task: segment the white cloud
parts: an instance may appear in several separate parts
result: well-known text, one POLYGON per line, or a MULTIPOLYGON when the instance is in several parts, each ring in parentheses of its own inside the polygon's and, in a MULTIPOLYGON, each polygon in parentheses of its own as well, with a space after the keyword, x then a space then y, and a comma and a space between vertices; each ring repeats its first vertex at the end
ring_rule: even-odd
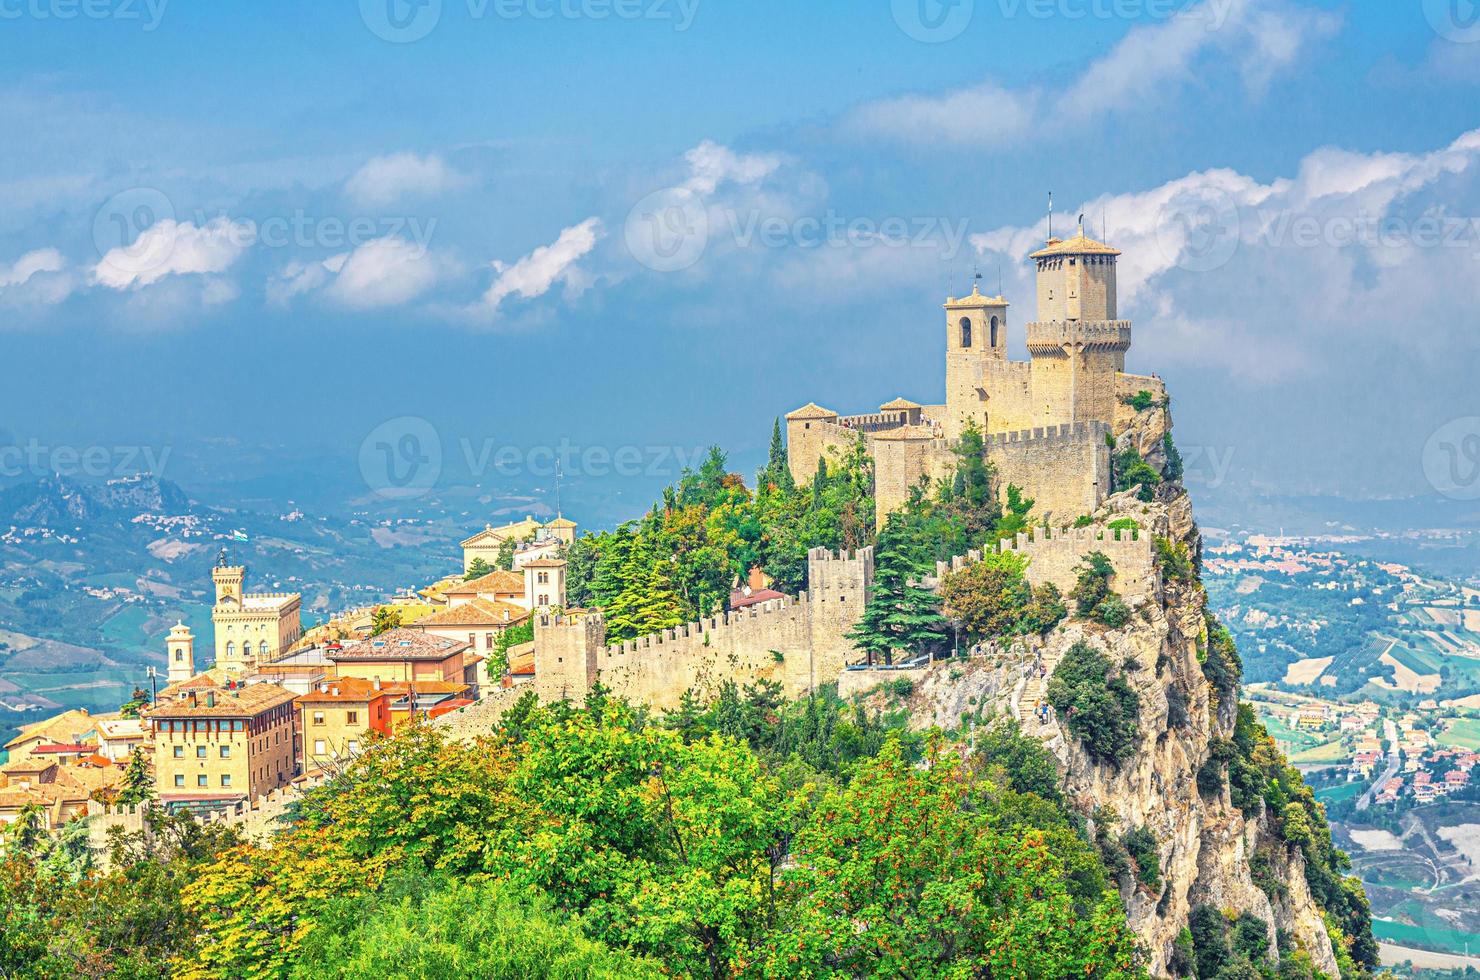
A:
POLYGON ((698 194, 712 195, 720 185, 727 183, 750 185, 758 183, 775 172, 781 165, 781 156, 773 154, 739 154, 725 146, 706 140, 687 151, 685 157, 690 173, 682 187, 698 194))
MULTIPOLYGON (((1390 342, 1400 314, 1405 350, 1422 355, 1474 344, 1458 312, 1480 303, 1480 219, 1461 216, 1480 214, 1480 129, 1436 150, 1422 154, 1360 153, 1325 147, 1307 155, 1295 176, 1263 182, 1227 169, 1197 172, 1148 190, 1102 197, 1082 205, 1092 225, 1107 215, 1110 242, 1123 251, 1119 278, 1121 310, 1155 332, 1157 354, 1188 363, 1229 367, 1251 378, 1270 381, 1343 364, 1348 357, 1370 356, 1370 345, 1390 342)), ((1017 289, 1028 290, 1031 271, 1022 259, 1042 243, 1045 228, 1004 227, 971 238, 979 253, 998 253, 1018 274, 1017 289)))
POLYGON ((60 252, 54 248, 42 248, 25 253, 11 264, 0 263, 0 301, 6 308, 50 306, 62 302, 77 289, 77 276, 69 267, 60 252))
POLYGON ((503 301, 511 296, 529 299, 542 296, 554 286, 563 283, 569 289, 580 290, 587 284, 579 272, 578 261, 592 251, 604 232, 601 220, 593 217, 563 230, 553 244, 539 247, 513 263, 494 262, 495 279, 483 295, 479 308, 487 314, 496 314, 503 301))
POLYGON ((117 246, 109 250, 92 270, 93 279, 101 285, 118 290, 147 286, 171 276, 197 274, 219 274, 233 265, 255 240, 255 232, 251 224, 234 222, 226 217, 218 217, 198 227, 193 223, 164 219, 145 229, 130 246, 117 246))
POLYGON ((0 288, 15 286, 25 283, 38 273, 59 272, 67 266, 59 251, 54 248, 43 248, 26 253, 10 266, 0 264, 0 288))
POLYGON ((446 265, 438 256, 424 248, 397 237, 385 237, 367 242, 345 256, 336 256, 321 265, 333 277, 324 288, 324 295, 336 304, 349 309, 365 309, 398 306, 420 296, 437 284, 447 270, 446 265))
POLYGON ((1248 92, 1259 95, 1276 75, 1292 67, 1307 46, 1335 32, 1340 23, 1335 16, 1296 7, 1283 0, 1207 0, 1162 22, 1133 27, 1105 56, 1091 63, 1077 79, 1064 86, 1011 88, 995 79, 942 95, 912 95, 885 99, 859 106, 843 119, 842 130, 859 137, 974 145, 1006 151, 1025 140, 1059 138, 1082 134, 1085 125, 1113 114, 1133 112, 1158 104, 1165 93, 1220 65, 1233 63, 1248 92))
POLYGON ((353 202, 362 207, 381 207, 407 197, 430 197, 465 186, 471 181, 468 177, 454 170, 438 155, 419 156, 412 153, 396 153, 370 159, 346 181, 345 192, 353 202))

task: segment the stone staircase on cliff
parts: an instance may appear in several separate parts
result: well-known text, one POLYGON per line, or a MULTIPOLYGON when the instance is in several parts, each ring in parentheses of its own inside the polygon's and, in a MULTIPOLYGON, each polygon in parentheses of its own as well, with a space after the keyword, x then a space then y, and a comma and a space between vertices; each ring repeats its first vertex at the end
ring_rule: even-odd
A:
POLYGON ((1018 718, 1025 732, 1036 732, 1054 722, 1053 709, 1049 707, 1047 724, 1039 720, 1039 707, 1047 705, 1047 685, 1062 657, 1062 653, 1043 651, 1035 665, 1030 665, 1022 687, 1018 695, 1018 718))

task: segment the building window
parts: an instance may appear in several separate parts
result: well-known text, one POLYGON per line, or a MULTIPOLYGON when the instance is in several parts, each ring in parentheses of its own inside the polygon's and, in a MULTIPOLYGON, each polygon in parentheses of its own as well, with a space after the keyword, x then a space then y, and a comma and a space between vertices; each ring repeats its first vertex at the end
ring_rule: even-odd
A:
POLYGON ((264 640, 259 643, 259 655, 266 656, 269 651, 267 641, 264 640))
POLYGON ((197 786, 201 788, 208 788, 208 775, 203 773, 197 775, 197 786))
POLYGON ((184 758, 185 754, 183 745, 175 745, 173 748, 173 758, 184 758))
POLYGON ((959 322, 960 334, 960 347, 969 349, 972 345, 972 325, 969 317, 962 317, 959 322))
POLYGON ((358 754, 360 749, 360 743, 356 740, 351 740, 347 743, 348 751, 352 754, 358 754))
POLYGON ((233 641, 228 641, 225 651, 227 657, 231 657, 235 655, 235 645, 233 641))
POLYGON ((183 774, 174 774, 174 786, 178 788, 183 788, 185 785, 185 778, 183 774))
POLYGON ((547 584, 549 580, 549 572, 539 572, 537 575, 537 580, 539 584, 547 584))
POLYGON ((222 788, 230 788, 232 784, 232 778, 230 774, 223 774, 220 778, 220 783, 222 788))
POLYGON ((990 321, 990 342, 993 347, 997 347, 1001 342, 999 338, 999 321, 998 317, 994 315, 990 321))
POLYGON ((183 651, 179 650, 175 650, 175 662, 183 662, 183 651))
POLYGON ((316 739, 314 742, 314 753, 317 755, 322 755, 326 752, 325 745, 325 741, 321 739, 316 739))
POLYGON ((348 711, 346 714, 346 720, 347 724, 358 724, 358 715, 357 711, 348 711))
POLYGON ((230 745, 221 745, 219 748, 219 757, 222 759, 230 759, 230 745))
POLYGON ((312 714, 312 723, 317 726, 325 725, 325 716, 323 711, 314 711, 312 714))
POLYGON ((207 754, 207 747, 202 745, 196 747, 196 757, 200 759, 206 758, 207 754))
POLYGON ((495 634, 491 632, 485 633, 485 649, 491 651, 495 645, 495 634))

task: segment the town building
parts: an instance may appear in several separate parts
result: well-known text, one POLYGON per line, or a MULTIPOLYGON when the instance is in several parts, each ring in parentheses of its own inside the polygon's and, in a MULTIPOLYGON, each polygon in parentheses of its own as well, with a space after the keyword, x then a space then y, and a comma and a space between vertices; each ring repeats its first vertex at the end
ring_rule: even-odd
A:
POLYGON ((578 524, 560 516, 548 522, 541 522, 528 515, 523 520, 510 523, 496 528, 491 525, 460 543, 464 554, 464 572, 468 572, 479 558, 490 568, 498 567, 501 552, 508 546, 529 542, 549 541, 566 547, 574 542, 578 524))
POLYGON ((169 806, 204 807, 255 798, 294 779, 297 753, 295 747, 296 721, 292 693, 273 684, 229 681, 222 685, 200 678, 170 690, 171 696, 154 705, 148 717, 153 733, 155 782, 160 800, 169 806))
POLYGON ((299 697, 296 702, 299 715, 298 727, 302 743, 302 772, 307 773, 332 767, 358 755, 372 734, 389 734, 392 730, 391 707, 394 696, 381 681, 352 677, 321 682, 318 688, 299 697))
POLYGON ((267 663, 284 653, 302 636, 300 616, 301 596, 296 593, 249 593, 245 591, 246 571, 245 566, 228 566, 224 549, 212 574, 215 593, 212 620, 215 638, 215 666, 238 676, 248 675, 259 664, 267 663))
POLYGON ((445 637, 403 626, 369 639, 344 644, 338 648, 331 647, 327 652, 337 678, 355 677, 386 682, 407 682, 413 685, 427 681, 443 682, 464 685, 473 699, 478 697, 478 665, 483 659, 466 640, 445 637))

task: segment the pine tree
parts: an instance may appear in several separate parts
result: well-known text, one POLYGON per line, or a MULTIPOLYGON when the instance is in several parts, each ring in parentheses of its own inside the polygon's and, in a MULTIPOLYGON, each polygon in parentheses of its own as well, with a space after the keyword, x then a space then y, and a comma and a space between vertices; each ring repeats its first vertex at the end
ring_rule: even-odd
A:
POLYGON ((927 573, 931 555, 929 547, 899 514, 892 514, 880 539, 876 555, 874 588, 861 619, 848 636, 866 653, 871 665, 880 654, 886 663, 892 663, 893 650, 901 649, 914 653, 935 649, 945 642, 947 622, 940 614, 936 594, 915 583, 927 573))
POLYGON ((135 805, 147 802, 155 796, 153 780, 148 764, 139 748, 135 747, 132 751, 129 762, 122 776, 121 788, 117 798, 118 802, 127 805, 135 805))
POLYGON ((789 493, 795 490, 795 483, 790 470, 778 417, 773 423, 773 429, 766 472, 768 481, 784 492, 789 493))

